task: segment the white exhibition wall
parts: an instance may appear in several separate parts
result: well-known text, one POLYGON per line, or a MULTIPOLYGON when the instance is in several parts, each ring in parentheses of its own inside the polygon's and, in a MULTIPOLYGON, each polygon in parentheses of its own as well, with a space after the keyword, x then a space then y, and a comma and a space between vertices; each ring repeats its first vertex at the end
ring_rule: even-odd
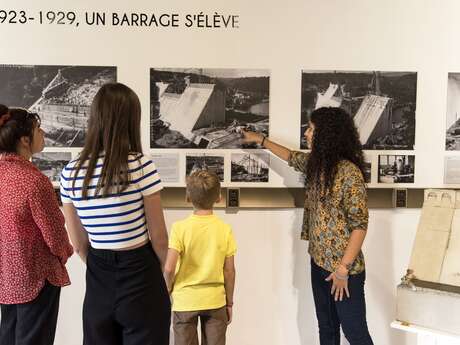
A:
MULTIPOLYGON (((426 0, 352 1, 309 1, 291 0, 286 2, 268 1, 164 1, 94 1, 83 0, 66 4, 56 0, 34 1, 22 1, 20 8, 14 0, 2 0, 2 8, 9 10, 24 10, 36 20, 25 24, 0 24, 0 34, 3 46, 0 64, 65 65, 116 66, 118 80, 131 86, 139 95, 143 109, 143 145, 147 152, 149 147, 149 68, 205 68, 270 69, 270 137, 292 148, 299 148, 301 81, 301 70, 386 71, 417 71, 416 137, 414 151, 368 151, 373 160, 371 188, 393 187, 387 184, 377 184, 378 154, 415 154, 415 184, 399 184, 400 187, 443 187, 444 156, 459 156, 455 151, 445 152, 447 85, 448 72, 460 72, 460 47, 456 44, 457 36, 456 14, 460 6, 455 0, 444 1, 426 0), (111 12, 122 13, 177 13, 181 19, 179 28, 131 27, 111 26, 110 16, 111 12), (68 25, 37 23, 39 10, 45 14, 49 11, 74 11, 82 24, 85 12, 105 12, 108 16, 106 26, 68 25), (239 29, 209 29, 184 27, 186 14, 197 15, 201 13, 206 14, 238 15, 239 29)), ((276 187, 300 186, 298 176, 274 159, 269 184, 257 183, 252 185, 276 187)), ((185 154, 194 150, 183 150, 180 155, 180 181, 168 185, 181 187, 184 183, 185 165, 185 154)), ((230 154, 235 151, 218 150, 226 156, 226 185, 230 184, 229 176, 230 154)), ((163 149, 154 153, 178 152, 177 150, 163 149)), ((80 150, 60 148, 55 150, 73 151, 74 155, 80 150)))
MULTIPOLYGON (((238 246, 236 258, 237 279, 235 295, 234 320, 229 329, 228 336, 228 345, 319 345, 316 320, 309 276, 309 261, 306 242, 299 239, 302 211, 298 210, 253 210, 234 213, 216 212, 233 227, 238 246)), ((417 337, 389 327, 394 318, 396 305, 396 287, 406 270, 420 212, 419 210, 372 210, 370 216, 370 225, 364 248, 367 267, 366 291, 368 324, 375 344, 390 345, 408 345, 417 344, 417 337)), ((56 345, 80 345, 82 340, 81 312, 84 293, 84 266, 78 258, 74 257, 68 262, 73 285, 62 290, 61 311, 59 316, 56 345)), ((189 215, 189 210, 167 210, 165 214, 168 227, 175 221, 189 215)))
MULTIPOLYGON (((132 2, 113 0, 66 2, 56 0, 28 1, 1 0, 0 10, 26 10, 36 17, 39 11, 74 11, 81 14, 86 11, 200 14, 239 14, 240 29, 96 27, 49 24, 0 24, 0 64, 69 65, 94 65, 117 66, 118 80, 132 87, 140 97, 144 113, 142 121, 144 150, 149 147, 149 67, 237 68, 270 69, 270 132, 272 138, 289 147, 297 148, 299 144, 301 70, 351 70, 416 71, 418 75, 415 150, 416 159, 414 187, 443 187, 443 157, 457 154, 444 152, 448 72, 460 72, 460 47, 457 43, 459 2, 454 0, 356 0, 352 1, 328 0, 290 0, 286 1, 260 0, 147 1, 143 0, 132 2)), ((275 345, 318 344, 314 309, 308 276, 309 266, 305 242, 298 240, 302 210, 254 210, 220 215, 233 226, 239 246, 237 258, 237 288, 235 300, 235 320, 229 331, 229 344, 248 345, 260 344, 275 345)), ((416 337, 389 328, 394 316, 396 287, 407 266, 420 210, 371 210, 369 233, 364 247, 367 260, 367 298, 369 326, 376 344, 393 345, 416 344, 416 337)), ((84 290, 84 267, 74 256, 69 263, 73 285, 63 290, 56 345, 81 345, 81 306, 84 290)), ((269 186, 297 185, 297 176, 288 172, 283 164, 275 161, 269 186)), ((166 210, 167 225, 186 215, 190 211, 166 210)), ((376 183, 377 160, 374 154, 373 178, 376 183)), ((57 149, 77 154, 78 150, 57 149)), ((185 173, 182 159, 181 176, 185 173)))

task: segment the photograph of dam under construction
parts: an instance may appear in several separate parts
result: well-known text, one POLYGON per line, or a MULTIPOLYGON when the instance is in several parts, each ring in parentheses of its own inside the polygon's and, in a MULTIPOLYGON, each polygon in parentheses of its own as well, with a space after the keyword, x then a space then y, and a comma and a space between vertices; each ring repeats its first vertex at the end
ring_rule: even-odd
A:
POLYGON ((61 173, 63 169, 66 165, 72 158, 71 152, 41 152, 33 155, 32 157, 32 161, 43 174, 47 176, 52 183, 59 185, 60 177, 61 173))
POLYGON ((390 184, 395 183, 414 183, 415 179, 415 155, 379 155, 378 174, 378 183, 386 183, 390 184))
POLYGON ((263 152, 248 152, 242 153, 233 153, 231 156, 231 182, 269 182, 270 157, 269 153, 263 152))
POLYGON ((50 147, 83 147, 87 126, 90 105, 96 93, 103 84, 116 81, 116 67, 86 66, 8 65, 0 65, 0 103, 13 107, 20 107, 39 114, 41 119, 41 126, 45 132, 45 146, 50 147))
POLYGON ((220 182, 224 182, 224 161, 225 159, 223 155, 219 155, 209 154, 199 153, 201 154, 190 154, 186 155, 186 177, 198 171, 204 170, 212 172, 216 174, 219 178, 220 182))
POLYGON ((321 107, 341 107, 351 115, 359 132, 361 143, 365 150, 414 150, 415 136, 417 77, 417 72, 347 71, 302 71, 301 107, 301 122, 300 127, 301 148, 306 150, 307 146, 303 134, 308 126, 309 117, 312 111, 321 107))
POLYGON ((447 103, 446 126, 446 136, 445 149, 449 151, 456 151, 460 150, 460 73, 448 73, 447 103))
POLYGON ((150 143, 151 148, 184 148, 217 149, 260 148, 255 144, 246 144, 242 142, 241 130, 254 130, 268 135, 269 125, 269 70, 257 69, 200 69, 196 68, 184 69, 165 69, 150 69, 150 143))

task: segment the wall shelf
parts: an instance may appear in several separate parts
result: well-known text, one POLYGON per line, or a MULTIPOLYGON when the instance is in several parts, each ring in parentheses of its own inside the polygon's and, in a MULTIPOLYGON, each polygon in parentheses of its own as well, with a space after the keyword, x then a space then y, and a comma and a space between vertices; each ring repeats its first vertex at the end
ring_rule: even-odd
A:
MULTIPOLYGON (((304 198, 304 188, 240 188, 240 209, 264 209, 303 208, 304 198)), ((181 187, 166 187, 162 192, 162 202, 164 208, 192 208, 191 204, 186 202, 185 193, 185 188, 181 187)), ((368 189, 368 200, 369 208, 373 209, 388 208, 393 208, 393 189, 368 189)), ((421 208, 423 204, 424 193, 424 189, 408 189, 407 198, 407 208, 421 208)), ((226 207, 226 188, 222 188, 222 201, 215 207, 221 209, 226 207)))

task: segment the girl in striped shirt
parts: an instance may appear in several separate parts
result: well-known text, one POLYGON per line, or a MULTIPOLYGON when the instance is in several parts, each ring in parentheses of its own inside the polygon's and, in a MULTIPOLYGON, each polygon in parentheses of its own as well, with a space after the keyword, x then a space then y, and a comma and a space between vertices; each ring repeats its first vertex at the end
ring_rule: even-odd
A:
POLYGON ((103 86, 96 95, 92 103, 87 136, 83 150, 77 159, 71 162, 63 169, 61 177, 61 195, 68 231, 76 252, 87 266, 86 278, 87 282, 83 313, 84 345, 122 344, 127 345, 169 345, 170 305, 168 294, 162 275, 162 269, 165 259, 168 240, 160 198, 161 180, 153 162, 142 154, 140 135, 140 123, 141 111, 139 99, 131 89, 121 83, 111 83, 103 86))

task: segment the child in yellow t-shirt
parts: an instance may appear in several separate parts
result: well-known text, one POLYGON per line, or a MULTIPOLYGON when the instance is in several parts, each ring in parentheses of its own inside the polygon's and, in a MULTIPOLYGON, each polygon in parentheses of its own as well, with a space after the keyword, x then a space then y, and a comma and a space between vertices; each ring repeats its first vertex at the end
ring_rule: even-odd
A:
POLYGON ((233 296, 235 277, 234 256, 236 252, 236 246, 231 227, 218 218, 213 212, 213 205, 221 199, 219 178, 213 173, 203 170, 191 174, 187 179, 187 197, 194 207, 194 213, 187 218, 173 224, 170 236, 169 245, 164 274, 168 289, 173 299, 173 324, 175 345, 198 344, 197 325, 199 318, 201 323, 202 337, 202 343, 209 345, 224 345, 227 325, 232 321, 233 296))

